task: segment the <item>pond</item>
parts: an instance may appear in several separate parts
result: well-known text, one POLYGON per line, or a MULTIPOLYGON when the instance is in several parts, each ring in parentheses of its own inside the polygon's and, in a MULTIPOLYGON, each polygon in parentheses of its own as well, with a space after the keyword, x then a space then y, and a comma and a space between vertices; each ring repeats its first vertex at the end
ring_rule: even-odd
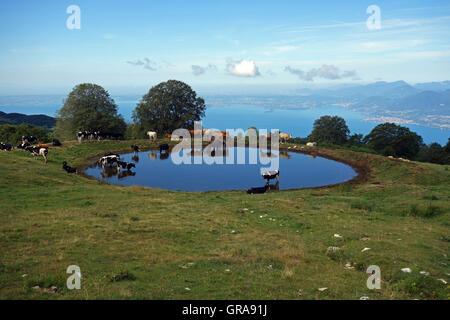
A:
MULTIPOLYGON (((269 165, 249 164, 249 148, 242 149, 236 146, 233 150, 226 149, 224 159, 224 163, 234 155, 235 160, 239 151, 246 153, 246 164, 224 164, 205 164, 207 157, 204 156, 201 164, 194 164, 195 157, 201 157, 202 151, 187 151, 192 160, 190 164, 182 164, 176 165, 173 161, 170 153, 154 150, 120 155, 122 161, 133 163, 137 166, 129 171, 121 169, 119 173, 116 168, 107 168, 103 169, 94 163, 87 168, 85 173, 91 176, 109 183, 127 186, 136 185, 178 191, 189 191, 193 192, 206 191, 244 190, 255 187, 264 187, 265 181, 261 175, 260 169, 269 165)), ((269 153, 269 157, 275 157, 279 155, 279 181, 277 185, 275 180, 271 180, 271 189, 282 190, 316 187, 345 182, 357 176, 355 170, 348 165, 321 157, 314 157, 309 155, 282 150, 269 153)), ((267 157, 267 151, 257 149, 259 156, 267 157)))

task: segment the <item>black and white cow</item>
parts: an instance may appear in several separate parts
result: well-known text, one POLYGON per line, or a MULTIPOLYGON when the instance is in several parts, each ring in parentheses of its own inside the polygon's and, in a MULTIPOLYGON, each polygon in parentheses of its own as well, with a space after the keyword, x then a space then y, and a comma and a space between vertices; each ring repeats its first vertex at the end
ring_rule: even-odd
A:
POLYGON ((280 174, 279 170, 275 170, 271 171, 266 171, 261 173, 262 177, 266 180, 266 184, 269 184, 269 181, 272 179, 276 179, 278 183, 279 181, 279 174, 280 174))
POLYGON ((135 164, 122 161, 118 161, 117 164, 118 166, 118 170, 120 170, 120 168, 125 169, 129 171, 132 169, 130 168, 134 168, 136 167, 135 164))
POLYGON ((72 167, 68 166, 66 161, 64 161, 63 164, 62 168, 68 173, 77 173, 77 169, 72 167))
POLYGON ((84 131, 81 131, 77 133, 77 138, 79 143, 80 143, 84 140, 82 139, 86 139, 88 136, 88 132, 84 131))
POLYGON ((13 150, 13 146, 10 144, 5 143, 1 142, 0 145, 0 150, 8 151, 12 151, 13 150))
POLYGON ((45 163, 47 163, 48 159, 48 149, 46 148, 35 147, 31 146, 28 146, 23 149, 29 152, 37 159, 36 157, 38 156, 42 156, 44 159, 45 163))
POLYGON ((24 151, 26 147, 31 146, 31 144, 27 142, 21 142, 23 143, 17 146, 18 149, 23 149, 24 151))
POLYGON ((32 136, 22 136, 22 143, 27 143, 31 144, 37 142, 37 138, 32 136))
POLYGON ((108 154, 99 159, 98 163, 103 169, 104 171, 105 167, 119 166, 118 165, 119 160, 120 162, 120 156, 116 154, 108 154))

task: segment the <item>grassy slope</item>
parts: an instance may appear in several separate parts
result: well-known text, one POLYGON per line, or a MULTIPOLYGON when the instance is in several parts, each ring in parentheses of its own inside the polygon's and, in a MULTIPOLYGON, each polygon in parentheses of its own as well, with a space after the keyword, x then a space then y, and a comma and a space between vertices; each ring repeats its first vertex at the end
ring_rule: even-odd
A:
POLYGON ((367 164, 372 170, 368 181, 357 185, 346 185, 315 190, 308 189, 249 196, 243 192, 182 193, 138 187, 119 187, 65 173, 61 168, 61 162, 66 159, 70 165, 81 165, 88 157, 108 151, 128 149, 132 142, 103 142, 69 146, 51 149, 47 166, 20 150, 10 153, 0 152, 0 298, 101 299, 119 298, 156 299, 356 299, 364 295, 374 299, 435 298, 448 299, 449 287, 436 279, 442 278, 449 282, 450 172, 447 166, 399 162, 378 156, 341 150, 322 149, 321 151, 334 157, 367 164), (65 285, 67 267, 72 264, 80 265, 83 276, 81 290, 68 290, 65 285), (380 265, 383 281, 381 290, 367 290, 365 269, 371 264, 380 265), (37 284, 43 287, 58 286, 57 294, 37 292, 30 288, 37 284), (136 279, 111 282, 110 278, 125 272, 131 273, 136 279), (325 255, 328 246, 340 246, 342 251, 330 257, 325 255), (398 270, 409 266, 414 272, 406 274, 398 270), (350 261, 356 268, 350 271, 343 266, 350 261), (419 270, 429 271, 431 276, 418 275, 419 270), (329 287, 325 292, 318 292, 318 287, 329 287), (333 238, 335 233, 341 234, 343 239, 333 238), (370 251, 360 252, 364 247, 371 247, 370 251))

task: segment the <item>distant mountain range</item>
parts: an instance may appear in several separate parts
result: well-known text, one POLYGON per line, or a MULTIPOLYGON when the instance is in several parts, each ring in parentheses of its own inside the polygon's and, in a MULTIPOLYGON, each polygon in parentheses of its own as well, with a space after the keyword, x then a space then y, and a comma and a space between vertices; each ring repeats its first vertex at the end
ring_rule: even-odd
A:
MULTIPOLYGON (((281 86, 277 86, 272 90, 268 87, 264 93, 249 93, 243 87, 240 93, 234 94, 230 93, 201 95, 205 98, 207 106, 257 106, 269 109, 305 109, 336 105, 340 105, 363 114, 372 120, 376 121, 417 124, 429 127, 436 127, 450 130, 450 81, 420 83, 411 85, 404 81, 387 82, 381 81, 364 85, 344 84, 324 89, 317 88, 313 89, 307 88, 300 89, 296 86, 286 86, 282 94, 274 94, 281 86)), ((0 105, 4 105, 3 111, 20 110, 39 110, 40 113, 55 114, 64 99, 63 95, 43 95, 41 96, 0 96, 0 105)), ((54 126, 55 122, 53 118, 41 115, 24 118, 24 115, 15 113, 5 117, 5 113, 0 113, 0 123, 21 123, 40 124, 48 128, 54 126)), ((137 94, 132 96, 115 96, 114 98, 125 113, 125 117, 131 118, 131 112, 134 103, 139 101, 141 95, 137 94)))
POLYGON ((211 97, 214 105, 258 105, 269 108, 300 109, 334 105, 340 105, 362 113, 375 120, 415 124, 446 129, 450 129, 450 81, 423 83, 411 85, 404 81, 388 82, 381 81, 365 85, 344 85, 327 89, 299 89, 291 96, 256 96, 252 97, 244 96, 239 97, 215 96, 211 97))
POLYGON ((5 124, 17 125, 22 124, 29 124, 43 127, 49 130, 55 126, 56 122, 55 118, 45 115, 28 115, 17 113, 5 113, 0 111, 0 125, 5 124))
POLYGON ((385 116, 396 118, 405 122, 450 129, 450 81, 419 84, 412 86, 403 81, 389 83, 387 82, 379 82, 372 84, 340 90, 336 96, 339 100, 346 99, 349 108, 374 116, 380 117, 385 116))

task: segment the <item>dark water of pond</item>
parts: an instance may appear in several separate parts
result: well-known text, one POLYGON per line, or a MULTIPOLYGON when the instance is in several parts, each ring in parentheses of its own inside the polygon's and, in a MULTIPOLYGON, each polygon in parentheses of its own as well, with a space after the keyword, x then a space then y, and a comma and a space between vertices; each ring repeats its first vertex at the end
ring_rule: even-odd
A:
MULTIPOLYGON (((249 164, 249 151, 246 147, 246 164, 221 164, 206 164, 204 160, 201 164, 194 164, 194 157, 200 157, 200 150, 191 155, 192 164, 184 164, 176 165, 172 160, 171 154, 154 150, 150 151, 140 152, 136 155, 132 153, 121 155, 121 160, 133 163, 137 166, 130 171, 121 169, 119 173, 116 168, 108 168, 104 170, 95 164, 86 169, 85 173, 98 179, 114 184, 129 186, 135 185, 179 191, 211 191, 234 190, 246 190, 253 187, 261 187, 265 185, 265 180, 261 177, 260 168, 269 165, 249 164)), ((320 157, 315 157, 293 152, 279 151, 279 184, 275 186, 276 180, 271 180, 271 184, 275 189, 284 190, 322 186, 349 181, 358 174, 348 165, 320 157)), ((236 159, 239 147, 234 149, 234 159, 236 159)), ((265 153, 258 150, 259 155, 267 155, 265 153)), ((278 152, 273 151, 271 156, 276 156, 278 152)), ((228 152, 228 157, 232 156, 228 152)))

